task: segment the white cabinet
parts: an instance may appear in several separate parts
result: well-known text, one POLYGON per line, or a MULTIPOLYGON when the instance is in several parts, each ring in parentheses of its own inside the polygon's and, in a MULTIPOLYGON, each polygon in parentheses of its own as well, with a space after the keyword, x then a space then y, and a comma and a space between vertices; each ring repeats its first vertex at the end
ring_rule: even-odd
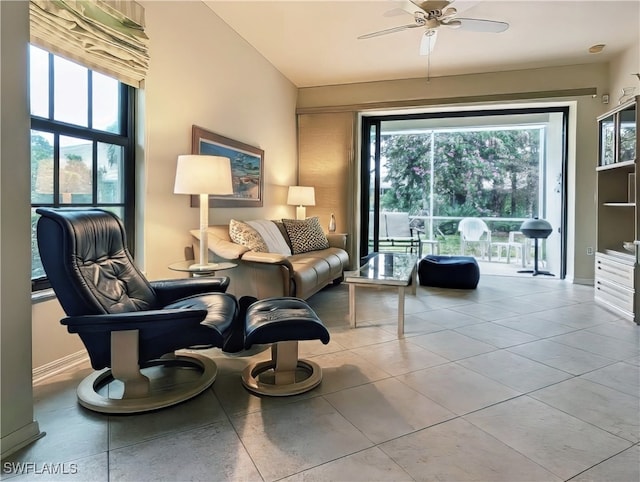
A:
POLYGON ((635 257, 624 253, 612 252, 608 250, 608 253, 602 253, 598 252, 596 255, 595 294, 595 300, 621 313, 625 318, 634 319, 635 307, 635 257))
POLYGON ((638 139, 640 132, 636 107, 640 96, 633 99, 598 118, 599 132, 599 151, 597 173, 597 247, 595 271, 595 300, 640 325, 639 301, 640 279, 638 264, 638 244, 630 252, 623 247, 624 243, 632 243, 640 238, 640 211, 636 203, 640 181, 636 182, 636 175, 638 170, 637 147, 640 143, 638 139))

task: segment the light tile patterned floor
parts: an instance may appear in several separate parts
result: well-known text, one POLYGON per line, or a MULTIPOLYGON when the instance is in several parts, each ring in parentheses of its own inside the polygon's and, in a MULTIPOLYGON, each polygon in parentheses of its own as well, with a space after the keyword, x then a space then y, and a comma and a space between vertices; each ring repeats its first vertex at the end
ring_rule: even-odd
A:
POLYGON ((552 279, 483 276, 476 291, 444 290, 420 287, 416 297, 407 296, 406 337, 396 337, 396 292, 376 289, 358 289, 359 326, 354 331, 348 327, 348 299, 346 286, 330 287, 309 300, 332 333, 331 343, 302 342, 301 353, 323 366, 323 384, 305 395, 285 398, 258 398, 245 391, 238 377, 248 358, 222 356, 218 350, 205 351, 218 362, 219 376, 211 390, 184 404, 144 415, 108 417, 81 409, 75 401, 75 386, 90 370, 85 368, 66 373, 35 388, 37 421, 48 435, 4 462, 32 462, 41 469, 44 464, 63 464, 68 474, 2 474, 4 480, 136 481, 331 481, 561 481, 637 482, 640 478, 640 367, 640 328, 593 304, 593 289, 552 279))

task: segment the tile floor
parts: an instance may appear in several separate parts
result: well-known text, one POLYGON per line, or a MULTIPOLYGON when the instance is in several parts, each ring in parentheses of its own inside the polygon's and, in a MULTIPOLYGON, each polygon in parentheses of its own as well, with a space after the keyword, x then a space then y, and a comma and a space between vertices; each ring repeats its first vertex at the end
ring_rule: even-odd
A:
POLYGON ((405 338, 396 338, 396 293, 373 288, 358 289, 359 327, 349 330, 347 286, 329 287, 309 301, 331 331, 331 343, 303 342, 300 351, 323 366, 323 384, 307 394, 286 398, 258 398, 245 391, 238 376, 248 359, 222 356, 218 350, 205 351, 217 361, 220 373, 212 388, 189 402, 153 413, 131 416, 104 416, 78 407, 73 389, 89 368, 77 369, 35 387, 36 418, 47 435, 8 460, 34 463, 41 473, 46 464, 61 464, 68 474, 29 473, 11 474, 3 463, 3 480, 142 481, 328 481, 579 481, 636 482, 640 479, 639 413, 640 328, 593 304, 592 289, 548 278, 483 276, 476 291, 443 290, 419 287, 417 296, 407 296, 405 338))

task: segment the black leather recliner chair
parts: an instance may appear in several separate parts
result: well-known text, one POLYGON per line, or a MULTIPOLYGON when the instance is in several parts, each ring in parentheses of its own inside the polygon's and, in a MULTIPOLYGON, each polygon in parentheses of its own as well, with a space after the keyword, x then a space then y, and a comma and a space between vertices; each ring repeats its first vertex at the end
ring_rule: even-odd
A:
POLYGON ((297 359, 297 340, 319 339, 326 344, 329 340, 328 331, 305 302, 291 298, 278 298, 256 302, 254 298, 237 299, 226 292, 229 282, 228 278, 193 278, 149 282, 137 268, 126 246, 124 226, 114 213, 99 209, 60 209, 38 208, 37 240, 42 263, 57 297, 67 315, 61 322, 72 333, 77 333, 85 345, 95 372, 82 381, 78 389, 78 401, 87 408, 104 413, 133 413, 158 409, 184 401, 206 390, 215 380, 218 371, 212 359, 195 353, 173 354, 177 349, 218 347, 227 352, 238 352, 255 344, 272 343, 273 361, 249 366, 242 379, 245 386, 254 392, 272 395, 290 395, 311 389, 321 382, 321 369, 316 363, 297 359), (265 385, 258 380, 259 374, 269 369, 276 371, 276 387, 265 385), (300 382, 285 372, 294 372, 301 367, 311 375, 300 382), (154 377, 165 375, 177 367, 193 369, 177 371, 159 381, 154 377))

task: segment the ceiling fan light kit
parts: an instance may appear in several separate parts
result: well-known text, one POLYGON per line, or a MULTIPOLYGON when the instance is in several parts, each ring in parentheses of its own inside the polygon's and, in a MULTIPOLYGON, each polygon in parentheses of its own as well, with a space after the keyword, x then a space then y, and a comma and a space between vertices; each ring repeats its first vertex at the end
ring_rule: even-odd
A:
POLYGON ((434 47, 437 39, 437 30, 427 30, 424 34, 421 39, 419 54, 422 56, 425 56, 430 54, 434 47))

